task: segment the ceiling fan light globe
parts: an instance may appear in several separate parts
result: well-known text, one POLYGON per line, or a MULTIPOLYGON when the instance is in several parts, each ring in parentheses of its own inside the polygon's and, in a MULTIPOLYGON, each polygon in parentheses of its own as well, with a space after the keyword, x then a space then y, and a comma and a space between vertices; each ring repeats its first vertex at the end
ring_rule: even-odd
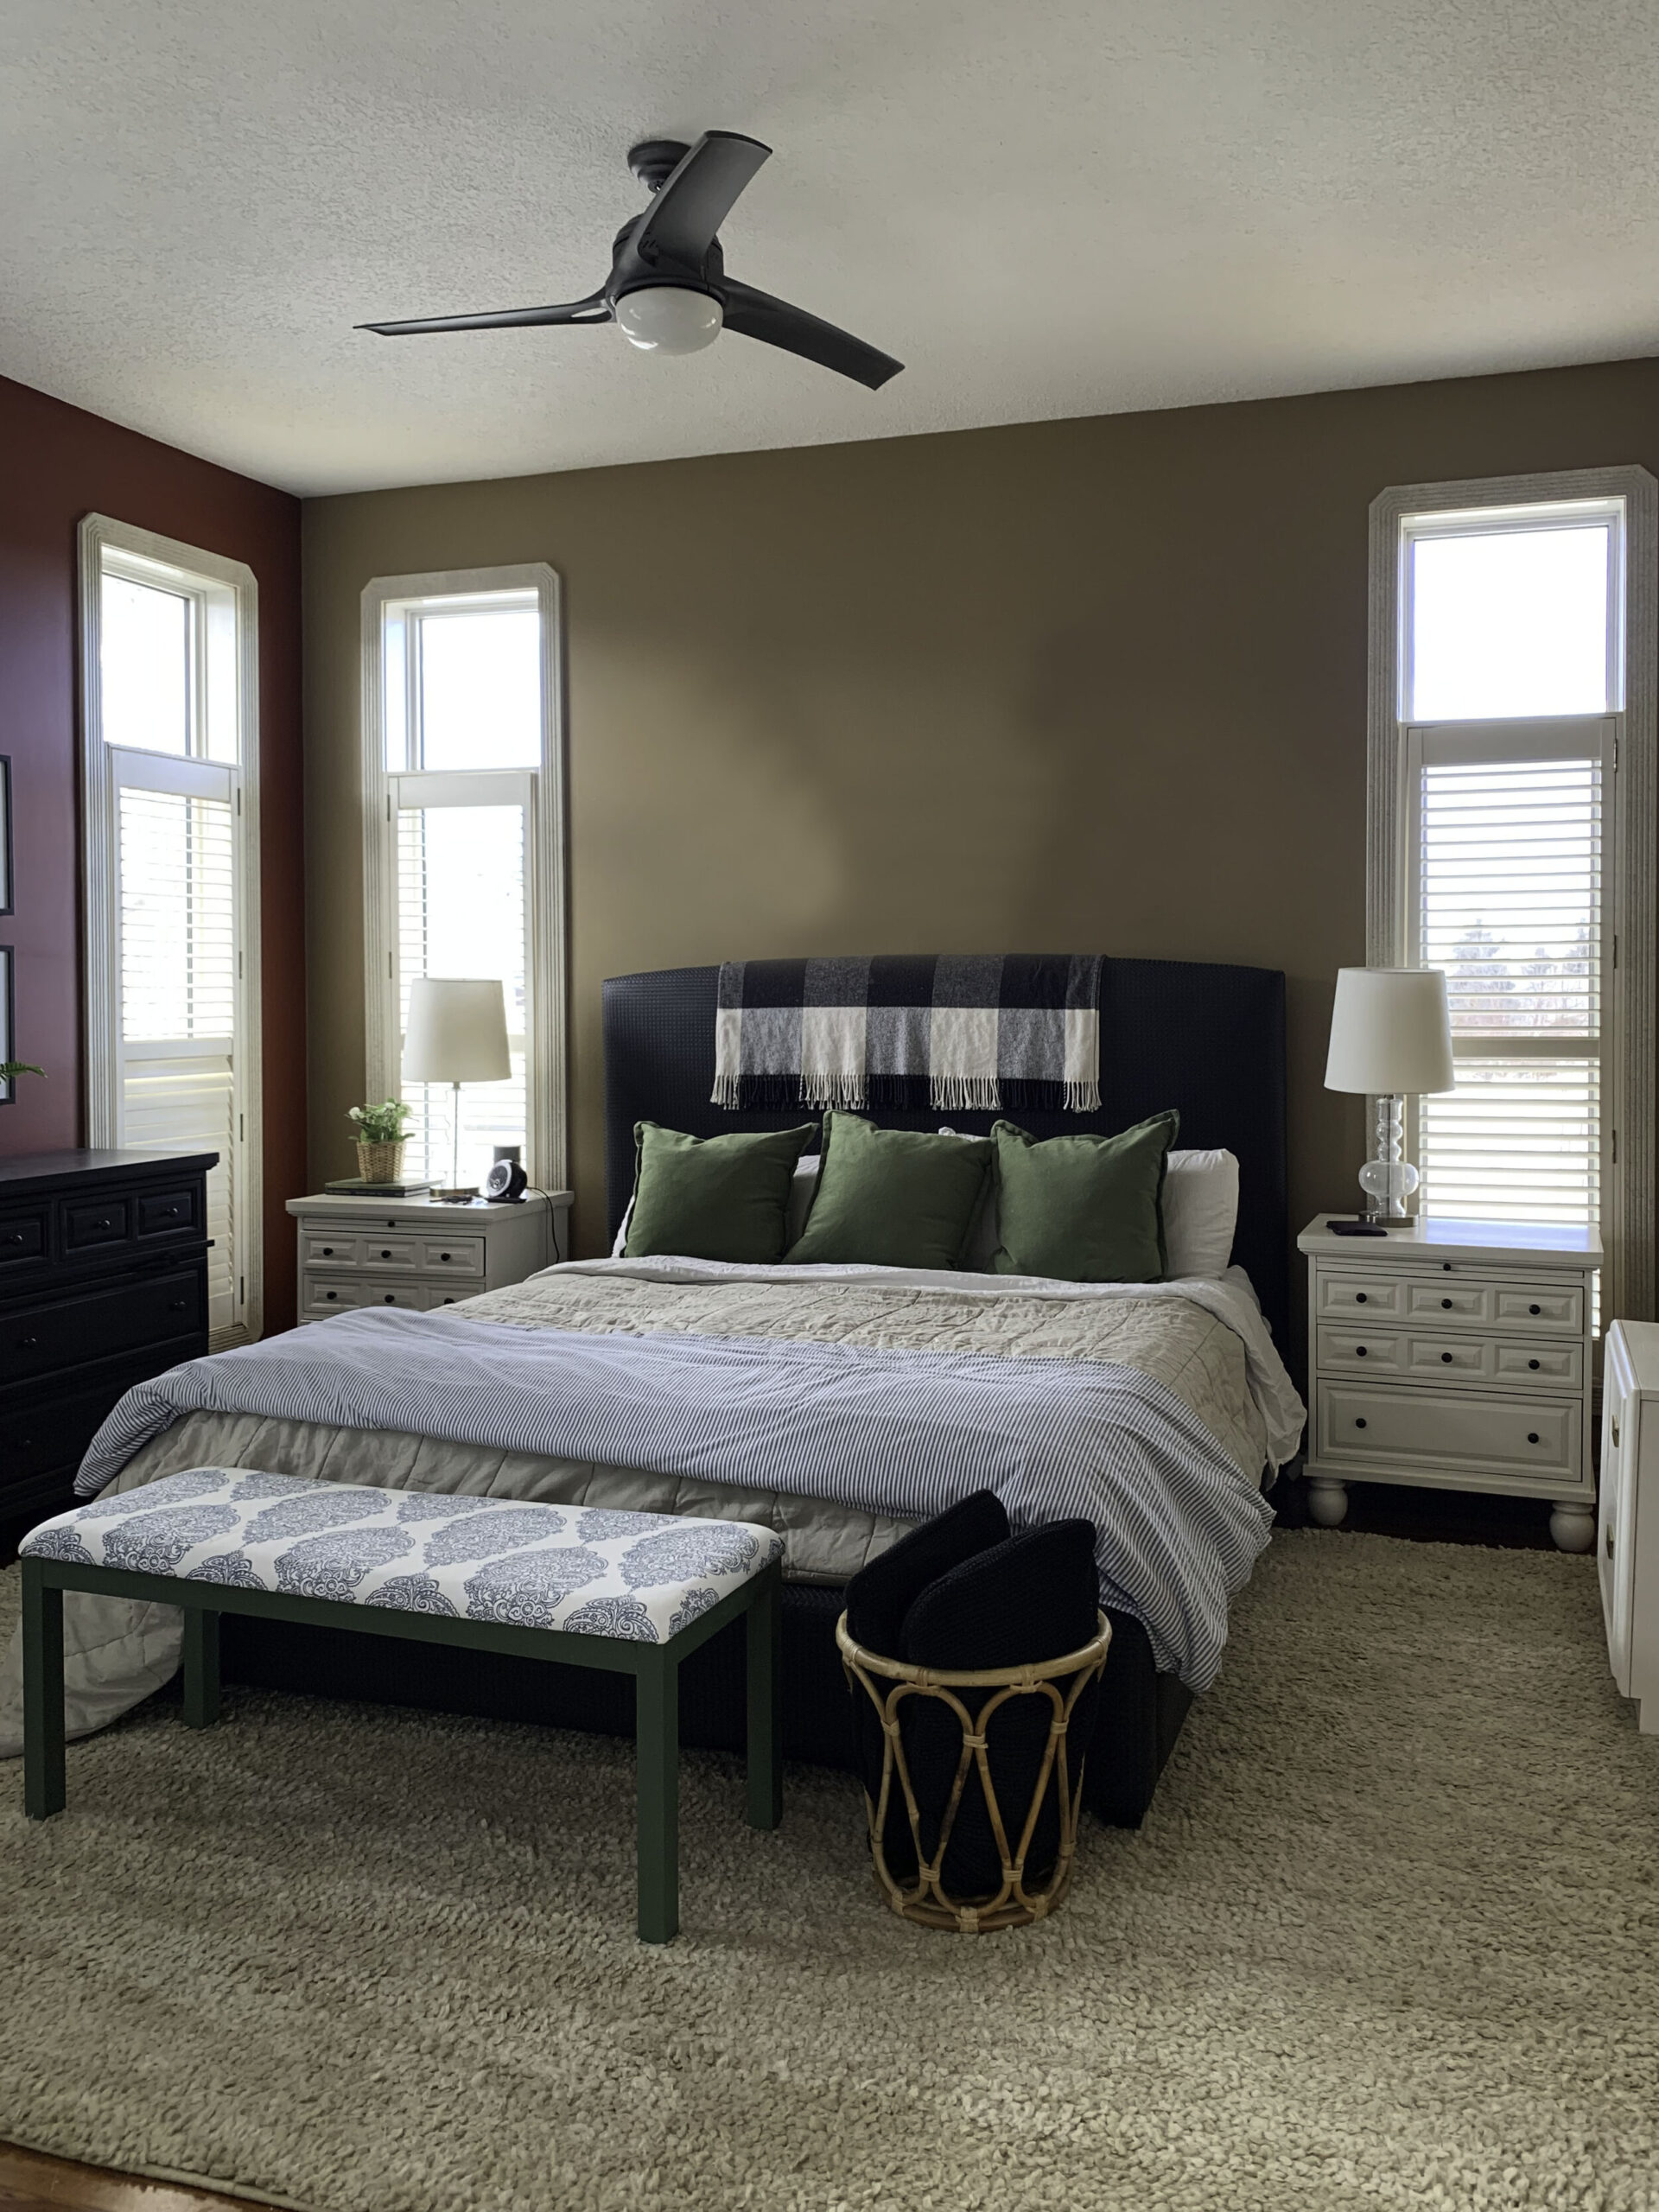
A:
POLYGON ((721 304, 710 294, 677 286, 652 285, 626 293, 614 302, 614 319, 630 344, 639 350, 658 354, 686 354, 707 348, 720 334, 723 320, 721 304))

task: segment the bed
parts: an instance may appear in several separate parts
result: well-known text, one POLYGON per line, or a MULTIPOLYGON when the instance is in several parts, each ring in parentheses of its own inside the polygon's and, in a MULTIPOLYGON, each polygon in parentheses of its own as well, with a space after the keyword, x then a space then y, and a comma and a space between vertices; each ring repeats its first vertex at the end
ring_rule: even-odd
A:
MULTIPOLYGON (((424 1489, 766 1519, 786 1537, 785 1740, 790 1756, 850 1764, 846 1700, 832 1635, 846 1577, 926 1512, 983 1479, 1000 1488, 1017 1523, 1084 1510, 1099 1525, 1103 1596, 1116 1633, 1087 1795, 1101 1818, 1138 1823, 1192 1699, 1220 1664, 1227 1603, 1267 1535, 1260 1478, 1288 1451, 1300 1405, 1272 1347, 1287 1339, 1282 976, 1248 968, 1109 960, 1102 977, 1102 1104, 1097 1115, 1020 1113, 1034 1135, 1122 1128, 1173 1103, 1182 1109, 1182 1144, 1230 1149, 1242 1169, 1233 1269, 1217 1282, 1091 1287, 861 1268, 752 1268, 670 1260, 577 1263, 430 1316, 370 1312, 181 1370, 129 1395, 89 1453, 82 1488, 130 1488, 188 1465, 219 1463, 424 1489), (906 1394, 907 1449, 891 1450, 899 1385, 906 1394)), ((324 1694, 356 1694, 625 1732, 626 1683, 555 1667, 293 1631, 246 1618, 226 1624, 226 1677, 324 1694)), ((631 1195, 634 1122, 645 1117, 697 1135, 787 1125, 800 1113, 733 1113, 711 1104, 716 969, 617 978, 605 991, 608 1202, 613 1229, 631 1195)), ((682 1725, 686 1741, 736 1749, 742 1730, 741 1649, 717 1638, 686 1671, 682 1725)), ((111 1711, 137 1683, 131 1638, 101 1681, 111 1711)), ((874 1112, 887 1127, 935 1128, 937 1114, 874 1112)), ((995 1117, 963 1113, 952 1125, 975 1134, 995 1117)), ((165 1637, 152 1627, 152 1668, 166 1667, 165 1637)))

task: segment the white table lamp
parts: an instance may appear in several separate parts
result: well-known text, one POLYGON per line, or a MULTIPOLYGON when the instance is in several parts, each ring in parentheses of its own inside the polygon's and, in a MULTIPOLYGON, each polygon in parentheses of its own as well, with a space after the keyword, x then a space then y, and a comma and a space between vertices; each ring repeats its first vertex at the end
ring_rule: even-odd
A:
POLYGON ((1408 1199, 1421 1181, 1417 1167, 1402 1159, 1403 1096, 1450 1090, 1455 1083, 1445 971, 1433 969, 1345 968, 1338 969, 1325 1085, 1333 1090, 1376 1096, 1376 1155, 1358 1173, 1372 1219, 1404 1218, 1408 1199))
POLYGON ((452 1190, 459 1187, 460 1086, 464 1083, 502 1081, 512 1074, 503 983, 499 981, 421 977, 412 979, 402 1065, 404 1081, 448 1083, 453 1088, 452 1190))

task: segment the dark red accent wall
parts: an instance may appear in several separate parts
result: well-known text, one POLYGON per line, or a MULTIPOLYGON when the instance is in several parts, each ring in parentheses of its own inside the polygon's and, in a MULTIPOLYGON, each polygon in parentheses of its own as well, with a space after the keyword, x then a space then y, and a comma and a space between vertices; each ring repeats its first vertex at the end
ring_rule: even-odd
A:
POLYGON ((0 917, 0 942, 16 947, 16 1056, 44 1065, 48 1079, 21 1078, 15 1103, 0 1106, 0 1157, 57 1149, 85 1142, 79 925, 77 525, 93 511, 248 563, 259 589, 265 1289, 267 1332, 293 1325, 295 1238, 283 1204, 306 1188, 303 842, 300 702, 299 503, 296 499, 0 378, 0 753, 11 755, 16 874, 13 914, 0 917))

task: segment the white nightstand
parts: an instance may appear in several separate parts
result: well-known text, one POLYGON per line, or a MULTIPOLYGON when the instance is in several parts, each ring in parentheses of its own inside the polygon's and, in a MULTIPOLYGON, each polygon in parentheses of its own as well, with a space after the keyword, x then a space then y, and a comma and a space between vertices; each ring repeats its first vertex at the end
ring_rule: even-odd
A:
POLYGON ((298 1222, 299 1320, 317 1321, 349 1308, 380 1304, 425 1311, 512 1283, 569 1255, 570 1192, 531 1192, 518 1203, 469 1202, 449 1205, 423 1198, 392 1199, 319 1194, 289 1199, 286 1209, 298 1222))
POLYGON ((1603 1254, 1597 1235, 1586 1229, 1467 1223, 1437 1218, 1395 1226, 1382 1237, 1338 1236, 1319 1215, 1297 1240, 1309 1261, 1309 1414, 1307 1467, 1312 1517, 1328 1528, 1344 1518, 1348 1481, 1375 1481, 1541 1497, 1552 1503, 1551 1533, 1563 1551, 1588 1551, 1596 1538, 1591 1419, 1593 1291, 1603 1254))

